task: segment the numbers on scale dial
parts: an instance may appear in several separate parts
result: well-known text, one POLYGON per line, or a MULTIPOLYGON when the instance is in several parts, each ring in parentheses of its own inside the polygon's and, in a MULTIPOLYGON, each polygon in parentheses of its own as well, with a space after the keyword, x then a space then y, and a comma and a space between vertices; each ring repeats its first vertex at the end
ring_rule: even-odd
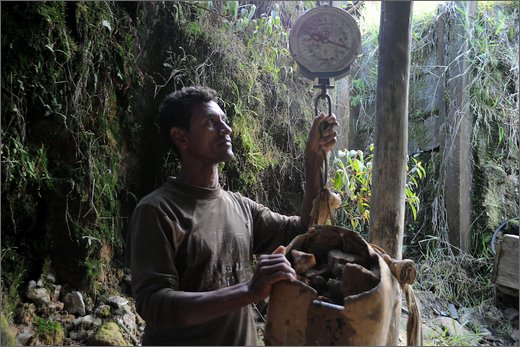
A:
POLYGON ((296 24, 294 28, 294 38, 292 50, 294 58, 311 72, 330 72, 343 70, 347 66, 351 64, 357 52, 360 42, 359 30, 354 20, 347 14, 336 8, 323 8, 309 11, 306 18, 302 18, 301 22, 296 24))

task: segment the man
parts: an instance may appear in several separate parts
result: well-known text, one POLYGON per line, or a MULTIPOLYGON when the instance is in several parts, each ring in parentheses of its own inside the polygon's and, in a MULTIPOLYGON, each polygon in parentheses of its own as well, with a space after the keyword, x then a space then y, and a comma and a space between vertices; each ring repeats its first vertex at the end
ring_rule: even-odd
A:
POLYGON ((310 130, 305 156, 307 178, 301 217, 289 217, 278 214, 238 193, 225 191, 219 185, 218 164, 232 159, 231 129, 226 122, 226 116, 216 101, 216 91, 206 87, 188 87, 167 96, 160 106, 159 125, 160 131, 172 144, 181 161, 181 171, 178 177, 170 177, 164 185, 142 199, 135 210, 130 223, 129 244, 132 278, 132 288, 138 312, 146 322, 143 345, 256 345, 256 335, 251 304, 260 301, 268 296, 274 283, 295 277, 295 272, 283 254, 284 248, 295 236, 306 231, 309 223, 312 200, 321 191, 319 174, 324 152, 330 151, 336 140, 336 117, 317 116, 310 130), (261 254, 254 273, 251 265, 253 254, 261 254), (321 133, 319 127, 323 123, 330 125, 321 133))

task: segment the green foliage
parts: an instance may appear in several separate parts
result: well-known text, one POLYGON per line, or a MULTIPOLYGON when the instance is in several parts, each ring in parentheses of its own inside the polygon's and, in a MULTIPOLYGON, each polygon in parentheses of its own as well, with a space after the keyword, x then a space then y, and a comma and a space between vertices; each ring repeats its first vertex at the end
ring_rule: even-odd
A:
POLYGON ((519 87, 518 82, 519 12, 518 3, 505 3, 479 2, 476 19, 469 23, 471 30, 470 42, 472 50, 470 61, 473 73, 471 77, 470 105, 474 119, 473 136, 472 140, 474 160, 475 193, 473 200, 474 211, 473 216, 475 220, 473 229, 472 251, 476 254, 489 252, 491 234, 504 220, 518 215, 518 206, 517 202, 518 186, 514 177, 518 177, 519 140, 518 123, 518 99, 519 87))
MULTIPOLYGON (((2 83, 2 217, 3 239, 25 264, 30 272, 50 256, 53 261, 60 256, 77 257, 80 263, 91 258, 99 261, 99 254, 85 242, 85 238, 94 237, 118 249, 122 216, 119 196, 124 184, 125 175, 121 166, 123 150, 136 145, 123 143, 136 138, 125 134, 135 134, 135 124, 129 120, 130 108, 128 87, 136 78, 135 34, 128 27, 128 18, 115 19, 120 8, 105 2, 86 3, 45 2, 41 3, 11 3, 2 8, 2 83), (66 21, 66 13, 74 13, 74 22, 66 21), (20 16, 31 25, 18 26, 20 16), (27 43, 33 48, 27 50, 27 43)), ((8 277, 17 268, 14 264, 3 267, 2 280, 7 286, 14 287, 22 279, 8 277)), ((88 282, 97 280, 93 272, 87 271, 88 282)), ((67 282, 67 273, 58 273, 62 278, 67 282)), ((72 272, 63 266, 58 266, 61 271, 72 272)))
POLYGON ((450 334, 447 328, 443 329, 442 333, 431 336, 430 339, 434 341, 434 346, 477 346, 483 337, 484 336, 476 333, 460 333, 453 335, 450 334))
POLYGON ((54 321, 44 319, 40 317, 36 317, 33 323, 35 328, 35 336, 42 344, 47 345, 53 345, 55 346, 62 345, 64 340, 64 332, 61 323, 54 321))
POLYGON ((171 90, 194 84, 203 84, 213 87, 219 94, 219 102, 226 113, 233 131, 232 137, 235 160, 221 165, 225 185, 230 189, 239 191, 252 198, 269 205, 274 210, 287 209, 287 213, 296 214, 298 209, 289 209, 294 203, 285 201, 292 199, 292 195, 276 188, 269 189, 275 184, 271 176, 275 171, 278 178, 294 182, 294 191, 301 189, 302 163, 296 159, 304 150, 309 123, 305 118, 311 118, 312 94, 308 93, 310 82, 299 79, 294 73, 293 61, 287 49, 288 22, 295 19, 294 2, 279 3, 245 4, 238 2, 226 2, 198 1, 189 3, 168 3, 164 10, 174 13, 175 20, 172 24, 172 39, 164 43, 162 48, 165 53, 162 62, 166 83, 158 84, 155 95, 171 90), (203 35, 191 35, 201 27, 203 35), (309 95, 307 101, 302 95, 309 95))
POLYGON ((224 13, 230 19, 223 23, 228 26, 228 30, 230 30, 242 39, 247 50, 247 54, 252 58, 251 62, 253 66, 257 66, 271 76, 274 82, 278 80, 283 71, 284 74, 292 74, 293 70, 292 63, 288 49, 288 37, 289 29, 283 26, 281 20, 281 12, 280 8, 281 4, 274 4, 271 9, 269 14, 263 13, 257 18, 255 18, 256 6, 253 4, 239 6, 237 1, 227 1, 224 7, 224 13))
POLYGON ((455 302, 464 307, 475 307, 493 298, 494 292, 494 288, 489 275, 493 265, 492 261, 485 257, 476 258, 468 254, 463 254, 456 256, 453 255, 448 242, 438 237, 430 235, 419 242, 424 252, 417 272, 422 274, 419 285, 421 289, 429 291, 449 302, 455 302))
POLYGON ((406 201, 412 212, 413 220, 417 220, 417 213, 419 209, 420 204, 420 200, 416 193, 420 188, 420 182, 426 175, 426 171, 423 167, 421 162, 416 159, 417 158, 411 157, 412 165, 411 170, 408 163, 406 167, 407 173, 407 180, 405 188, 406 201))
POLYGON ((97 330, 94 335, 89 338, 89 344, 96 345, 102 345, 125 346, 130 344, 124 337, 118 324, 112 321, 110 321, 101 325, 97 330))
MULTIPOLYGON (((519 11, 518 2, 478 2, 476 17, 469 19, 463 8, 450 3, 442 4, 435 13, 414 14, 412 25, 409 116, 410 120, 409 142, 422 148, 427 148, 433 145, 426 135, 425 120, 436 120, 439 114, 436 101, 444 83, 446 70, 436 66, 437 42, 439 33, 437 28, 441 19, 445 20, 445 39, 450 39, 449 31, 456 18, 461 18, 468 29, 468 50, 463 53, 468 65, 466 70, 469 84, 471 113, 473 117, 472 144, 473 182, 472 187, 472 236, 471 253, 477 256, 489 253, 489 241, 494 230, 504 220, 518 214, 517 194, 518 190, 518 114, 518 71, 519 11)), ((359 21, 362 38, 361 54, 352 65, 352 85, 351 98, 352 114, 356 120, 355 129, 358 148, 368 148, 375 126, 379 19, 373 18, 372 5, 367 3, 361 10, 359 21)), ((443 240, 448 231, 442 184, 439 169, 443 155, 425 154, 423 162, 428 161, 428 177, 421 199, 428 207, 417 214, 417 220, 409 225, 409 229, 420 234, 414 241, 432 233, 443 240)))
POLYGON ((2 293, 2 312, 10 319, 14 311, 19 293, 24 284, 24 279, 27 271, 26 258, 18 255, 20 253, 16 246, 13 245, 12 241, 7 241, 3 240, 2 243, 1 255, 2 273, 1 281, 2 293))
POLYGON ((9 325, 8 321, 3 312, 1 312, 0 315, 0 340, 2 345, 5 346, 15 346, 19 345, 18 340, 17 342, 15 334, 9 325))
MULTIPOLYGON (((339 151, 334 160, 335 173, 332 179, 332 186, 342 195, 343 199, 340 212, 342 213, 341 219, 345 222, 350 224, 355 230, 366 230, 370 217, 370 206, 373 154, 374 146, 370 145, 367 157, 361 150, 339 151)), ((405 188, 405 200, 412 213, 414 221, 417 217, 417 211, 419 210, 420 200, 417 194, 420 187, 420 181, 425 177, 426 172, 422 165, 422 163, 415 158, 411 158, 412 166, 407 165, 406 169, 407 173, 407 180, 405 188)))
MULTIPOLYGON (((48 167, 47 152, 44 143, 35 149, 29 148, 23 145, 18 137, 13 136, 6 139, 6 143, 3 143, 1 147, 2 152, 1 154, 4 159, 3 164, 3 183, 20 194, 27 189, 28 185, 34 185, 39 191, 43 184, 50 181, 48 167)), ((5 138, 3 129, 2 132, 2 138, 5 138)))
POLYGON ((339 151, 337 156, 334 160, 335 172, 333 179, 333 186, 343 197, 341 211, 345 213, 346 222, 349 222, 355 230, 363 229, 368 224, 370 213, 369 203, 370 203, 372 173, 373 146, 371 146, 369 154, 365 160, 363 152, 359 150, 339 151))

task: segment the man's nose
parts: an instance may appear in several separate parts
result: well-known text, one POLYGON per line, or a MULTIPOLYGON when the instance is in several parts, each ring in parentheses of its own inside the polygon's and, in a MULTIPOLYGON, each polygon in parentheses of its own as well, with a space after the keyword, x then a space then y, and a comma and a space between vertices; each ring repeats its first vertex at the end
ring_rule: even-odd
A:
POLYGON ((220 129, 220 133, 226 134, 230 134, 232 133, 232 129, 231 128, 227 123, 223 122, 222 121, 220 129))

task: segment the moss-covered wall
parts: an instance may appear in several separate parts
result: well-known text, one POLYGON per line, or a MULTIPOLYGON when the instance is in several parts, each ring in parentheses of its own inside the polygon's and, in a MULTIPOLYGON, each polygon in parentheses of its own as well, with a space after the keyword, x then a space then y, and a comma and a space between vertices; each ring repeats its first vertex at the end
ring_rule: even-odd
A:
POLYGON ((16 2, 2 5, 2 232, 3 268, 2 279, 6 288, 19 285, 28 276, 38 276, 43 264, 51 267, 63 281, 80 288, 88 285, 103 272, 103 263, 99 261, 101 250, 120 251, 121 201, 125 187, 125 151, 134 144, 128 135, 136 128, 135 120, 128 119, 127 111, 130 101, 129 89, 136 77, 134 36, 129 15, 120 7, 101 2, 16 2))

